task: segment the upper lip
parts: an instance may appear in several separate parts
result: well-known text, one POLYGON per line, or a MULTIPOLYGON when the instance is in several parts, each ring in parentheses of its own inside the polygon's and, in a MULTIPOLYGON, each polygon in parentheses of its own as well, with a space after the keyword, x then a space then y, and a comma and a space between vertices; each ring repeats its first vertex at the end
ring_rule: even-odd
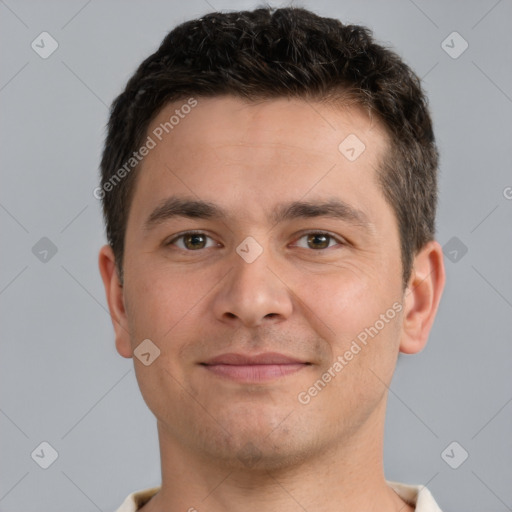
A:
POLYGON ((262 365, 297 364, 308 364, 307 362, 302 360, 279 353, 268 352, 255 355, 251 355, 234 353, 226 353, 212 358, 202 363, 205 365, 217 365, 221 364, 230 365, 262 365))

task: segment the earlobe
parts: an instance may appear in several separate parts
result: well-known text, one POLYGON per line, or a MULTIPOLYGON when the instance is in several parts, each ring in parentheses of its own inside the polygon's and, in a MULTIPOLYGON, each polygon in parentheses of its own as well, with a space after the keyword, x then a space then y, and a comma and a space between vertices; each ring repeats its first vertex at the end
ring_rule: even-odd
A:
POLYGON ((129 358, 133 357, 130 341, 127 318, 124 299, 123 287, 120 282, 116 267, 115 258, 112 248, 109 245, 105 245, 100 249, 98 263, 101 276, 104 284, 107 301, 115 333, 115 338, 116 348, 119 354, 124 357, 129 358))
POLYGON ((407 354, 419 353, 425 347, 439 304, 445 282, 445 273, 442 249, 439 243, 435 241, 431 241, 424 246, 414 258, 413 266, 408 286, 404 296, 404 308, 402 333, 399 351, 407 354))

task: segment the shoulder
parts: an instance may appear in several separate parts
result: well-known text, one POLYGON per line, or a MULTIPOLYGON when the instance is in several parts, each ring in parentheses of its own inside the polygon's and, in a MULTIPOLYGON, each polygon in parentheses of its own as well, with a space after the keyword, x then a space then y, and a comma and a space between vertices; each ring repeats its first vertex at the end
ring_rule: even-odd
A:
POLYGON ((391 481, 387 481, 388 486, 392 488, 402 499, 412 506, 414 506, 416 512, 442 512, 432 495, 426 486, 422 485, 414 485, 391 481))
POLYGON ((114 512, 136 512, 148 502, 155 494, 159 492, 161 487, 158 486, 133 492, 127 496, 119 508, 114 512))

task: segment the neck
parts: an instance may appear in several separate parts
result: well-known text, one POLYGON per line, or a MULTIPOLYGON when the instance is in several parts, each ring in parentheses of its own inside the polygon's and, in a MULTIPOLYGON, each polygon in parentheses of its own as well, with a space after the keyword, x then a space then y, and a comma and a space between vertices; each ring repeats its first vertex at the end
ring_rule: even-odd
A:
POLYGON ((349 440, 341 438, 338 443, 327 446, 308 458, 285 465, 277 469, 266 467, 265 462, 261 460, 251 468, 240 468, 240 464, 231 466, 192 453, 175 440, 159 422, 158 427, 162 468, 162 488, 143 508, 143 512, 205 510, 212 512, 241 509, 250 512, 265 510, 295 511, 299 509, 344 512, 359 510, 386 512, 410 512, 414 510, 402 500, 386 483, 383 471, 383 435, 385 402, 349 440))

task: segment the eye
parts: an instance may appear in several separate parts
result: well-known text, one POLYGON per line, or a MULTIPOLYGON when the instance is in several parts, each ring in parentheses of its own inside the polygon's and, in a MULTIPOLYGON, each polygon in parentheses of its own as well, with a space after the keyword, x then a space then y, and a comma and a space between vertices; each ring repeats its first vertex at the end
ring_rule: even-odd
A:
POLYGON ((331 242, 335 245, 339 244, 344 245, 343 241, 326 232, 310 232, 301 236, 298 240, 306 239, 306 245, 301 245, 296 243, 297 246, 308 249, 313 249, 317 250, 326 249, 332 247, 331 242))
POLYGON ((194 251, 218 245, 214 240, 203 232, 199 232, 191 231, 182 234, 178 236, 166 243, 166 245, 175 245, 179 248, 183 250, 190 251, 194 251), (207 246, 209 238, 213 242, 207 246))

